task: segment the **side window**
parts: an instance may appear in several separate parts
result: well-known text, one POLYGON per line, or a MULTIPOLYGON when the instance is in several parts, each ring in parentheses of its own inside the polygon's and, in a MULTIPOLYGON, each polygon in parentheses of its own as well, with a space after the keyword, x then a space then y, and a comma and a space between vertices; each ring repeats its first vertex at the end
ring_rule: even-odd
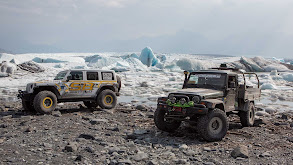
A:
POLYGON ((71 79, 69 80, 83 80, 83 72, 79 71, 73 71, 71 72, 70 72, 69 76, 71 76, 71 79))
POLYGON ((236 88, 236 76, 229 76, 228 79, 228 88, 236 88))
POLYGON ((238 74, 238 82, 239 86, 244 85, 244 76, 242 74, 238 74))
POLYGON ((99 80, 98 73, 99 72, 87 72, 87 80, 99 80))
POLYGON ((102 80, 114 80, 114 77, 112 72, 102 72, 102 80))

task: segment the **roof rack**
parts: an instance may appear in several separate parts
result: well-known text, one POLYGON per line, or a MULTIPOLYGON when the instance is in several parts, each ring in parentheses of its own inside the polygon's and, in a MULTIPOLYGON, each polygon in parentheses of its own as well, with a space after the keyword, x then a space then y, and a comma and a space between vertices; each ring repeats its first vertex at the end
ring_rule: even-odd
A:
POLYGON ((209 68, 211 69, 224 70, 230 70, 235 71, 239 71, 239 68, 229 68, 228 69, 227 64, 221 64, 220 67, 216 68, 209 68))

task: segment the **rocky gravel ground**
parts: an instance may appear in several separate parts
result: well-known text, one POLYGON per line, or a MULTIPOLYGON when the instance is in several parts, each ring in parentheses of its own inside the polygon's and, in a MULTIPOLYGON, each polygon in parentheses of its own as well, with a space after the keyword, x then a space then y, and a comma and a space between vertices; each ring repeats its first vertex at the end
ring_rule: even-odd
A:
POLYGON ((185 123, 174 133, 168 133, 159 131, 154 125, 153 119, 154 109, 143 105, 136 106, 129 104, 120 103, 114 110, 88 109, 84 107, 82 103, 69 103, 59 104, 56 111, 51 115, 41 115, 23 112, 20 102, 8 102, 0 101, 0 164, 109 164, 113 165, 120 164, 146 164, 150 165, 159 164, 202 164, 206 165, 231 164, 293 164, 293 111, 279 113, 267 111, 268 112, 258 111, 258 118, 254 127, 241 127, 238 115, 229 115, 230 127, 228 133, 222 141, 216 142, 206 142, 199 137, 194 129, 185 123))

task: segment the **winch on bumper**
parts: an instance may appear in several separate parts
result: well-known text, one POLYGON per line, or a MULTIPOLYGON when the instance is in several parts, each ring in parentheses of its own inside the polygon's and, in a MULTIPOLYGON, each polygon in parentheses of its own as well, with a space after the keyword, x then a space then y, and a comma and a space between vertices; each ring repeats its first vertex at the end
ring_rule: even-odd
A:
POLYGON ((18 98, 26 101, 29 101, 32 94, 30 93, 26 93, 28 92, 20 90, 18 91, 19 93, 17 96, 18 98))
POLYGON ((206 114, 208 113, 208 109, 205 105, 201 104, 194 104, 194 102, 190 101, 186 102, 182 104, 181 104, 179 100, 179 102, 173 103, 166 97, 159 97, 157 107, 163 109, 161 110, 165 110, 170 113, 179 115, 190 116, 197 114, 206 114))

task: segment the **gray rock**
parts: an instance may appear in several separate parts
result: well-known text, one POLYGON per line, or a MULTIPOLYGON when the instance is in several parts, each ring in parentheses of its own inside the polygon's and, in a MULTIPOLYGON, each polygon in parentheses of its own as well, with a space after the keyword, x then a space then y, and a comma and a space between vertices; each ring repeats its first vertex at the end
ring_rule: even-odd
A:
POLYGON ((258 111, 254 114, 257 116, 270 116, 270 114, 264 111, 258 111))
POLYGON ((121 159, 123 160, 119 160, 118 163, 120 164, 124 164, 131 165, 133 163, 128 159, 121 159))
POLYGON ((93 125, 102 123, 106 123, 109 121, 106 119, 93 119, 89 121, 91 122, 90 123, 93 125))
POLYGON ((52 114, 53 116, 58 117, 62 117, 62 115, 60 111, 53 111, 52 114))
POLYGON ((267 151, 258 156, 261 157, 270 157, 271 156, 269 152, 267 151))
POLYGON ((187 160, 183 159, 178 159, 174 161, 177 163, 175 164, 186 164, 187 162, 187 160))
POLYGON ((184 153, 184 154, 188 156, 193 156, 199 153, 192 150, 187 150, 182 152, 184 153))
POLYGON ((206 151, 209 152, 213 150, 209 147, 205 147, 204 146, 203 151, 206 151))
POLYGON ((93 135, 89 134, 80 134, 78 138, 83 138, 89 140, 95 140, 95 137, 93 135))
POLYGON ((205 162, 202 164, 207 165, 216 165, 212 162, 205 162))
POLYGON ((261 119, 255 119, 254 124, 254 126, 260 127, 258 126, 262 125, 267 125, 268 123, 269 122, 265 119, 259 118, 261 119))
POLYGON ((276 111, 277 113, 276 109, 275 109, 271 107, 267 107, 265 110, 265 112, 269 113, 270 114, 274 114, 276 111))
POLYGON ((148 158, 148 154, 143 152, 139 152, 133 156, 132 157, 133 160, 138 161, 146 160, 148 158))
POLYGON ((289 125, 289 123, 281 122, 275 122, 274 125, 279 126, 289 125))
POLYGON ((29 127, 23 132, 30 132, 34 131, 34 128, 30 127, 29 127))
POLYGON ((121 149, 119 147, 113 146, 114 147, 110 147, 108 150, 108 153, 111 154, 114 152, 117 152, 121 149))
POLYGON ((94 148, 93 148, 89 146, 85 148, 86 151, 90 153, 94 153, 95 152, 94 148))
POLYGON ((74 152, 78 150, 79 144, 76 142, 69 142, 67 146, 65 146, 64 150, 68 152, 74 152))
POLYGON ((82 158, 84 158, 80 155, 78 155, 75 160, 76 161, 82 161, 82 158))
POLYGON ((288 137, 287 140, 292 143, 293 143, 293 137, 288 137))
POLYGON ((117 127, 115 127, 111 130, 114 131, 119 132, 121 130, 117 127))
POLYGON ((140 82, 140 87, 148 87, 148 86, 147 82, 142 82, 141 84, 140 82))
POLYGON ((290 127, 293 127, 293 121, 290 125, 290 127))
POLYGON ((180 151, 181 150, 185 150, 189 148, 186 144, 183 144, 179 146, 180 151))
POLYGON ((43 146, 47 148, 52 148, 54 146, 51 144, 47 143, 43 143, 43 146))
POLYGON ((248 150, 247 146, 241 145, 239 145, 235 148, 234 149, 231 153, 231 156, 234 158, 240 157, 243 158, 248 158, 248 150))
POLYGON ((146 164, 149 165, 158 165, 158 164, 157 160, 151 160, 146 164))
POLYGON ((286 114, 282 114, 281 119, 288 120, 288 116, 286 114))
POLYGON ((141 135, 146 134, 149 132, 147 130, 139 129, 138 130, 134 130, 133 134, 137 135, 141 135))
POLYGON ((136 108, 137 110, 146 111, 147 109, 148 108, 144 105, 137 105, 136 108))

